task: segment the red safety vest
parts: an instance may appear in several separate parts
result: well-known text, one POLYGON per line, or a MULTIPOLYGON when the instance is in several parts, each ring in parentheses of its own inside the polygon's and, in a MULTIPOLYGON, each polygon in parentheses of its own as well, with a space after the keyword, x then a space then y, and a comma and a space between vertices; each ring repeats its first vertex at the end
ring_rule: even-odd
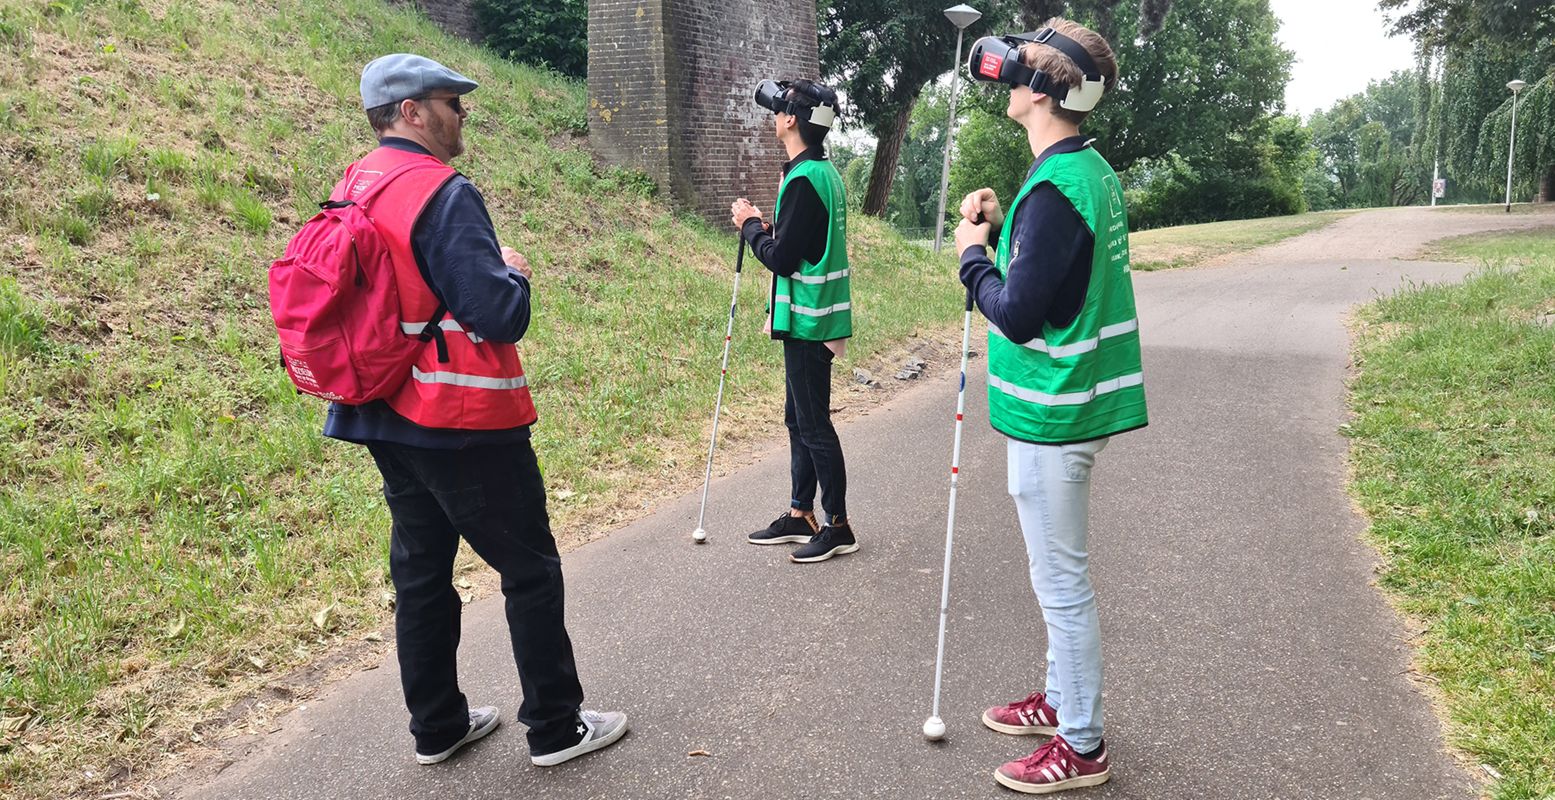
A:
MULTIPOLYGON (((441 361, 437 339, 426 342, 412 366, 409 378, 385 401, 400 415, 423 427, 468 430, 503 430, 532 424, 538 419, 515 344, 491 342, 465 330, 455 319, 445 315, 439 324, 447 358, 441 361)), ((413 165, 394 176, 391 183, 370 200, 366 213, 389 249, 399 293, 402 332, 419 336, 440 306, 417 264, 411 244, 412 231, 425 206, 456 171, 433 156, 381 146, 350 166, 331 194, 331 200, 350 200, 362 195, 378 179, 402 166, 413 165)))

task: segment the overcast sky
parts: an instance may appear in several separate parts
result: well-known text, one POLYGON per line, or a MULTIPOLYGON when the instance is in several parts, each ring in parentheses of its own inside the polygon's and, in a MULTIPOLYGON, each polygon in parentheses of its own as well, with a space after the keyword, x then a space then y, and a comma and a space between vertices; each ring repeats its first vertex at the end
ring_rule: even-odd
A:
POLYGON ((1337 100, 1362 91, 1370 81, 1384 79, 1394 71, 1414 67, 1413 43, 1408 37, 1387 37, 1385 19, 1373 0, 1270 0, 1271 8, 1280 20, 1279 40, 1297 56, 1285 96, 1288 111, 1306 116, 1317 110, 1329 108, 1337 100))

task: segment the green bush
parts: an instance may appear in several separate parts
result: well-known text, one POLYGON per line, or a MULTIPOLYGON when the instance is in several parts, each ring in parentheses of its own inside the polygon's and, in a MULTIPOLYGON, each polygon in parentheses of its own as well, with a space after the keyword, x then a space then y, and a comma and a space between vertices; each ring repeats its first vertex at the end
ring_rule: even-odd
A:
POLYGON ((587 70, 587 6, 585 0, 476 0, 475 9, 477 20, 486 45, 505 57, 516 62, 548 68, 570 77, 585 77, 587 70))

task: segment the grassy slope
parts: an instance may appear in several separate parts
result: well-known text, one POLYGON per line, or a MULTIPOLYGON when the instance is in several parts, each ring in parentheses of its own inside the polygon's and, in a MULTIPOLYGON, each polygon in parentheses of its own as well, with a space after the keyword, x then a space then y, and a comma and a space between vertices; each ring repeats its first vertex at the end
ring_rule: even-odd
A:
POLYGON ((1405 612, 1423 623, 1417 662, 1426 679, 1438 685, 1447 708, 1450 740, 1498 776, 1489 791, 1498 800, 1545 800, 1555 794, 1555 388, 1555 330, 1538 318, 1555 314, 1555 235, 1546 230, 1451 240, 1436 253, 1486 263, 1487 269, 1460 286, 1429 287, 1388 298, 1364 309, 1356 356, 1359 370, 1352 386, 1354 493, 1372 520, 1371 536, 1385 558, 1381 581, 1405 612))
MULTIPOLYGON (((359 65, 384 52, 412 50, 443 60, 480 81, 460 168, 483 189, 503 240, 531 256, 537 275, 537 320, 523 351, 542 415, 536 434, 559 535, 575 538, 640 505, 643 494, 689 487, 699 480, 729 293, 734 236, 665 212, 633 174, 599 168, 577 144, 586 120, 581 86, 509 64, 438 33, 422 19, 371 0, 226 2, 219 0, 0 0, 0 261, 0 766, 0 795, 49 796, 100 790, 117 771, 193 739, 191 725, 279 672, 380 624, 384 617, 386 516, 364 451, 320 438, 321 404, 295 395, 277 367, 264 293, 264 269, 349 160, 371 145, 355 96, 359 65)), ((859 334, 848 361, 866 363, 913 332, 952 328, 961 310, 952 271, 867 220, 858 220, 852 243, 859 334)), ((757 333, 765 286, 758 269, 745 282, 725 417, 730 440, 772 436, 780 402, 780 352, 757 333)))
POLYGON ((1330 211, 1268 218, 1218 222, 1141 231, 1130 235, 1131 267, 1139 272, 1193 266, 1213 258, 1254 249, 1321 228, 1342 218, 1354 211, 1330 211))

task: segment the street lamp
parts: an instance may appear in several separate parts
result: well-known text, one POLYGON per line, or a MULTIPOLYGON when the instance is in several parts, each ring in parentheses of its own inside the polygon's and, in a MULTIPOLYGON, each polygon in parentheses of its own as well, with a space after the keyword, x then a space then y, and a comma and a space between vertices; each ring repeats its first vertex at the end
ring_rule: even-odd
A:
POLYGON ((1513 102, 1511 118, 1511 127, 1509 147, 1505 204, 1505 210, 1509 214, 1511 203, 1511 194, 1513 171, 1513 158, 1515 150, 1516 117, 1517 113, 1518 93, 1527 85, 1523 80, 1515 79, 1505 85, 1513 92, 1513 102))
POLYGON ((938 254, 941 250, 945 225, 944 215, 948 185, 948 172, 955 128, 958 80, 960 67, 960 56, 964 29, 980 19, 982 13, 964 3, 944 10, 944 14, 957 29, 956 55, 953 63, 949 118, 947 128, 937 215, 934 251, 938 254))

